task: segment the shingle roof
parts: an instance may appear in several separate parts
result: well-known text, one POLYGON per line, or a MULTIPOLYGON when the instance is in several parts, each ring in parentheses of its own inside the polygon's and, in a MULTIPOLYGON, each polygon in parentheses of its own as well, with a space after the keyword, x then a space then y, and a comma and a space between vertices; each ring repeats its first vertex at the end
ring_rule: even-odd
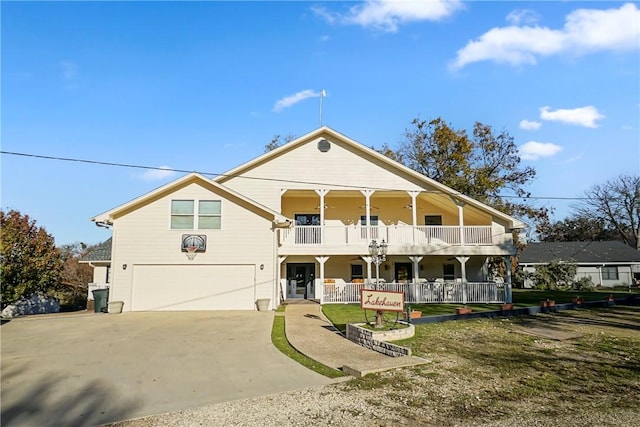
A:
POLYGON ((640 251, 632 248, 619 241, 594 241, 592 242, 551 242, 529 243, 519 257, 519 264, 541 263, 545 263, 555 260, 565 260, 572 259, 578 263, 640 263, 640 251))
POLYGON ((103 261, 111 261, 112 242, 112 238, 110 238, 104 242, 103 242, 98 245, 90 252, 84 256, 81 260, 86 262, 103 261))

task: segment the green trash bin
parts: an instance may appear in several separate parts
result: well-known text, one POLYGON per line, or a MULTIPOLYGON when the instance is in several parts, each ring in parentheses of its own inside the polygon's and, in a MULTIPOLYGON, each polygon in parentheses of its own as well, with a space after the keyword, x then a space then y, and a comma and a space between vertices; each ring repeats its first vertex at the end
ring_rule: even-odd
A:
POLYGON ((94 312, 97 313, 103 312, 107 313, 107 306, 109 293, 109 289, 97 289, 92 291, 94 299, 94 312))

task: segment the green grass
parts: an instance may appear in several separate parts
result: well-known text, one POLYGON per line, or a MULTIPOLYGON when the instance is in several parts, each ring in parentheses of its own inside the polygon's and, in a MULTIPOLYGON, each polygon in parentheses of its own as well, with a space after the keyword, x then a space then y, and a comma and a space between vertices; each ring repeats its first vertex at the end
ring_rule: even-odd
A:
POLYGON ((545 291, 526 289, 513 289, 513 302, 516 307, 522 307, 538 305, 540 301, 548 299, 553 300, 557 303, 569 303, 578 296, 582 297, 586 301, 592 301, 605 300, 611 293, 617 298, 624 298, 628 296, 629 292, 622 292, 618 290, 602 290, 585 292, 581 291, 545 291))
POLYGON ((285 316, 275 316, 272 329, 271 338, 274 346, 284 354, 304 366, 324 376, 331 378, 336 378, 344 376, 342 372, 326 366, 309 358, 292 347, 286 338, 285 329, 285 316))
MULTIPOLYGON (((611 293, 617 298, 624 298, 629 295, 628 292, 617 292, 609 290, 587 292, 567 291, 543 291, 527 289, 513 289, 513 303, 516 308, 539 305, 540 301, 549 299, 554 301, 558 304, 572 302, 573 298, 580 296, 586 301, 596 301, 606 299, 611 293)), ((364 323, 373 319, 374 312, 369 312, 365 317, 365 312, 361 309, 359 304, 326 304, 321 307, 325 315, 340 331, 345 332, 347 323, 364 323)), ((422 311, 423 316, 454 314, 457 307, 463 307, 463 304, 408 304, 412 310, 422 311)), ((466 304, 476 312, 499 310, 501 304, 466 304)))

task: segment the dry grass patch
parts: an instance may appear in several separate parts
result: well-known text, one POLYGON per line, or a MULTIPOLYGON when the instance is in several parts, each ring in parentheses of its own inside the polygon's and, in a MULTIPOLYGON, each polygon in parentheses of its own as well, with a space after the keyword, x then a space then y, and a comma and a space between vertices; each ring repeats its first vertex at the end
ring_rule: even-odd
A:
POLYGON ((589 414, 605 426, 609 416, 614 424, 625 425, 624 420, 615 421, 620 414, 640 414, 640 307, 616 307, 610 309, 580 310, 522 318, 473 320, 416 326, 416 337, 398 343, 410 347, 415 354, 433 361, 427 365, 367 376, 342 386, 353 392, 378 391, 367 396, 371 404, 385 407, 407 422, 421 422, 425 425, 477 425, 515 422, 519 425, 531 425, 544 420, 554 420, 553 425, 575 425, 558 424, 557 420, 572 414, 567 420, 576 420, 575 414, 589 414), (579 338, 561 341, 517 333, 518 329, 529 327, 555 328, 560 331, 576 331, 582 334, 579 338))

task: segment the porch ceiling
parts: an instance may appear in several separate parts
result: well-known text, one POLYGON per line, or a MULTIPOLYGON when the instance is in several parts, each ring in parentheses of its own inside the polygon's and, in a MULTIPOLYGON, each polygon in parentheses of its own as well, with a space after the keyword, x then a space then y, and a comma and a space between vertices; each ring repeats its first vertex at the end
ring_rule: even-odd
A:
MULTIPOLYGON (((453 215, 457 215, 457 207, 449 195, 443 193, 426 191, 419 194, 417 198, 417 207, 419 214, 429 214, 448 213, 453 215)), ((411 198, 407 192, 403 191, 377 191, 370 197, 372 207, 376 206, 376 201, 382 199, 389 200, 391 199, 396 200, 408 209, 411 207, 411 198)), ((325 203, 331 206, 331 200, 340 199, 361 199, 364 205, 365 196, 361 194, 357 188, 352 190, 330 190, 325 196, 325 203)), ((282 200, 303 199, 312 199, 319 202, 319 195, 312 189, 288 189, 282 196, 282 200)), ((464 216, 467 221, 473 221, 479 223, 486 223, 491 221, 491 216, 476 207, 469 205, 465 205, 464 210, 464 216)))

